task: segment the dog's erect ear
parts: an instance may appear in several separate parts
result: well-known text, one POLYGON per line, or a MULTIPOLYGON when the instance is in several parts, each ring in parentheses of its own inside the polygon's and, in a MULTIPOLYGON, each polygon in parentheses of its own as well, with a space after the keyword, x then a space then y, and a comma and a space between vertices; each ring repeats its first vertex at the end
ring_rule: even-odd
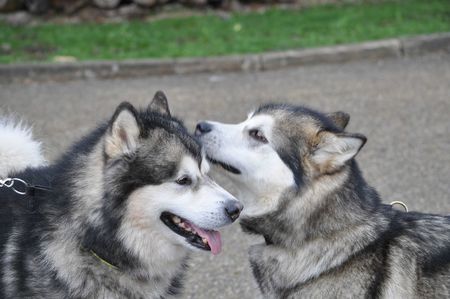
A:
POLYGON ((149 104, 148 109, 149 111, 153 111, 164 115, 171 116, 170 112, 166 95, 161 91, 157 91, 155 94, 153 99, 151 103, 149 104))
POLYGON ((346 164, 345 163, 355 157, 367 140, 365 136, 358 134, 341 133, 321 132, 319 137, 320 141, 312 155, 312 160, 319 168, 322 173, 334 172, 346 164))
POLYGON ((110 158, 114 158, 133 153, 137 147, 141 131, 140 128, 140 122, 138 113, 134 107, 128 102, 123 102, 117 108, 111 120, 105 139, 105 154, 110 158))
POLYGON ((337 112, 327 114, 327 115, 339 129, 344 130, 346 127, 350 119, 350 115, 347 113, 341 111, 337 111, 337 112))

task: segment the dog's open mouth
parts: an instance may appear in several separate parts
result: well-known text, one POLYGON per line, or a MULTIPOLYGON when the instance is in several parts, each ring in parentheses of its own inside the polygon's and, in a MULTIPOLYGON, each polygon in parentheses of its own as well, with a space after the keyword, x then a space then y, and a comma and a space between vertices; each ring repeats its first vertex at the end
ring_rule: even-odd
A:
POLYGON ((160 217, 161 221, 167 226, 174 232, 179 235, 185 238, 188 243, 195 247, 203 250, 210 251, 215 255, 220 253, 221 249, 221 237, 219 231, 209 230, 203 229, 184 219, 178 216, 168 212, 163 212, 160 217))
POLYGON ((210 162, 217 165, 221 166, 225 170, 238 175, 241 174, 241 171, 235 167, 231 165, 221 161, 214 159, 210 157, 207 157, 210 162))

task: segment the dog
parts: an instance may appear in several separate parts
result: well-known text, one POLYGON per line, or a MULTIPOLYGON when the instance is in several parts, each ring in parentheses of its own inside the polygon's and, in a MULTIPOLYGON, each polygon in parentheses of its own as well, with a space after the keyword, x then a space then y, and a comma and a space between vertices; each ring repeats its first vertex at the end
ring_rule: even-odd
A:
POLYGON ((210 251, 214 254, 221 252, 221 237, 217 229, 236 221, 243 205, 208 177, 209 165, 200 146, 179 120, 171 116, 165 95, 159 91, 146 110, 139 110, 127 102, 120 104, 111 119, 98 127, 76 144, 53 165, 27 168, 18 172, 8 171, 8 178, 3 178, 4 186, 0 188, 1 208, 1 226, 0 235, 1 265, 0 298, 170 298, 180 293, 190 251, 210 251))
POLYGON ((350 116, 343 112, 326 114, 303 107, 279 104, 268 104, 261 107, 249 115, 248 119, 238 124, 228 124, 206 121, 197 123, 195 134, 203 144, 210 160, 216 165, 215 169, 229 178, 237 191, 237 197, 244 201, 245 208, 239 220, 244 231, 263 236, 266 242, 254 245, 249 249, 249 258, 252 271, 264 298, 450 298, 450 217, 412 212, 407 213, 382 204, 376 190, 366 183, 354 158, 367 141, 365 136, 344 131, 350 116))

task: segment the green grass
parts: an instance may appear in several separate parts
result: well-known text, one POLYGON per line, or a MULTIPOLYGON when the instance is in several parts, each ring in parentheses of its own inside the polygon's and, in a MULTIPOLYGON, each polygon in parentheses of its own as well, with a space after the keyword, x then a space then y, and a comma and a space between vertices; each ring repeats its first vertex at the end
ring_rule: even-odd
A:
POLYGON ((369 3, 319 6, 301 10, 287 10, 273 9, 263 13, 233 14, 228 20, 212 15, 174 19, 165 19, 151 22, 135 21, 116 24, 80 24, 74 25, 44 24, 33 27, 16 27, 0 23, 0 63, 10 63, 28 61, 50 61, 56 56, 72 56, 79 60, 158 58, 211 56, 302 48, 349 43, 403 36, 450 31, 450 0, 397 0, 373 4, 369 3), (10 47, 12 51, 5 51, 5 45, 10 47))

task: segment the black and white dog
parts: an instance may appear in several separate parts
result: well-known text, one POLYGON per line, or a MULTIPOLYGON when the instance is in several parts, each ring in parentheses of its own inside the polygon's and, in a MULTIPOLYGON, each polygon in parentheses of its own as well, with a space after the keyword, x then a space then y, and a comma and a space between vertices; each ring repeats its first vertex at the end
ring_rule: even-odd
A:
MULTIPOLYGON (((21 153, 0 152, 0 169, 4 186, 0 190, 0 239, 1 263, 0 298, 167 298, 179 292, 189 250, 198 249, 218 254, 221 249, 221 238, 216 229, 233 222, 238 216, 243 207, 236 199, 212 181, 207 175, 209 167, 196 140, 189 135, 180 121, 171 117, 164 94, 159 92, 146 110, 139 111, 126 101, 118 107, 110 121, 103 124, 75 145, 53 165, 25 168, 17 159, 21 153), (5 178, 18 178, 26 182, 31 193, 20 195, 4 185, 12 183, 5 178)), ((29 166, 40 164, 39 145, 30 140, 28 132, 5 122, 0 128, 0 137, 15 129, 14 138, 24 137, 16 144, 35 147, 21 156, 27 158, 34 157, 29 166)), ((14 181, 16 190, 23 191, 21 181, 14 181)), ((14 148, 12 143, 1 148, 14 148)), ((2 139, 2 143, 14 140, 2 139)))

